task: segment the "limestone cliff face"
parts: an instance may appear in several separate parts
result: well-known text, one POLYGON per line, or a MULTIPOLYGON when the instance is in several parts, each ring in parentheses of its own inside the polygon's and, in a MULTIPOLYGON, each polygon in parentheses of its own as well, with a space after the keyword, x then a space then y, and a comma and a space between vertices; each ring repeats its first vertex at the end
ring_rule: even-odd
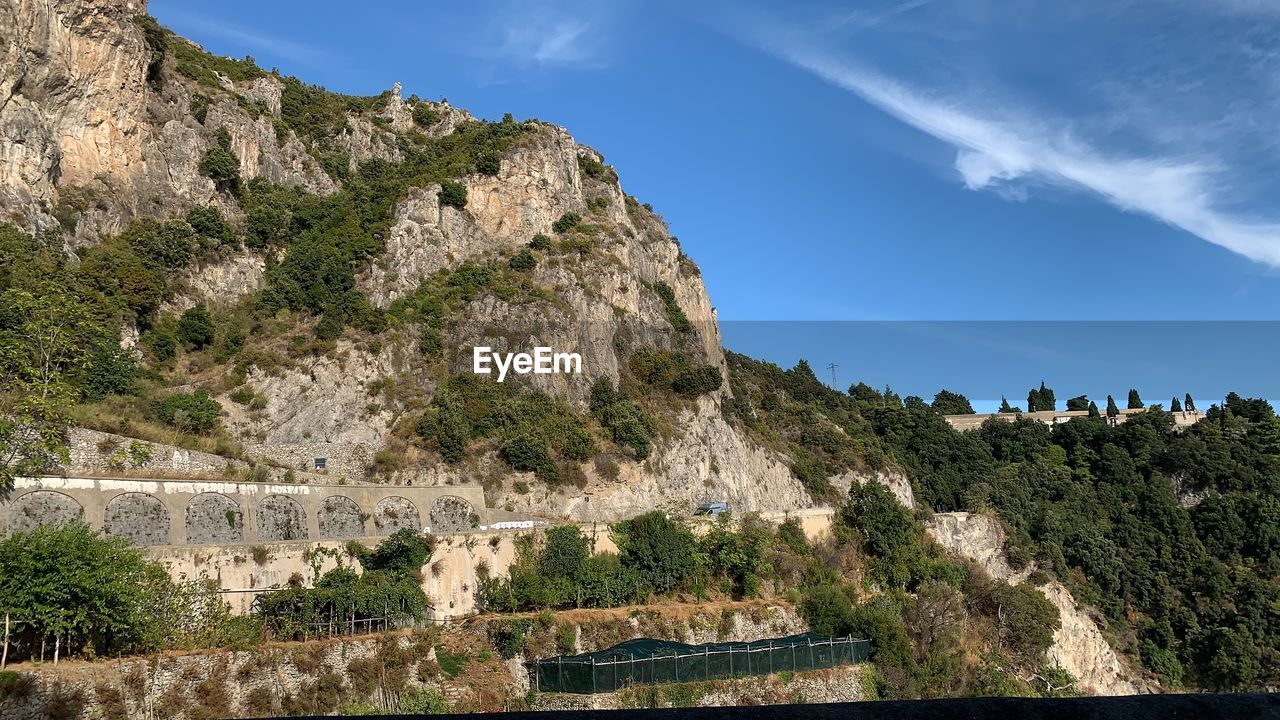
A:
MULTIPOLYGON (((1089 694, 1104 695, 1125 695, 1151 691, 1153 687, 1144 681, 1134 682, 1135 674, 1109 644, 1089 610, 1075 601, 1067 588, 1054 579, 1037 587, 1059 611, 1061 626, 1054 634, 1053 643, 1046 653, 1049 661, 1071 673, 1077 680, 1077 688, 1089 694)), ((985 515, 958 512, 934 514, 927 526, 928 533, 946 549, 975 562, 995 578, 1014 584, 1023 583, 1035 568, 1029 566, 1017 571, 1009 564, 1004 551, 1006 536, 998 521, 985 515)))
MULTIPOLYGON (((284 84, 274 75, 237 82, 214 72, 219 87, 198 84, 176 72, 175 36, 158 66, 140 20, 147 3, 104 0, 14 0, 0 16, 5 62, 0 77, 0 207, 8 218, 35 232, 62 226, 68 246, 93 245, 139 216, 176 217, 195 205, 216 204, 234 224, 245 221, 238 203, 199 171, 201 160, 225 128, 243 180, 259 177, 326 195, 339 187, 281 116, 284 84)), ((580 157, 592 165, 602 159, 562 128, 540 122, 502 158, 497 174, 467 176, 467 208, 441 207, 438 185, 411 188, 399 202, 381 254, 358 274, 358 287, 382 308, 407 294, 434 272, 509 255, 571 211, 598 229, 584 237, 592 247, 578 254, 550 253, 530 275, 545 295, 531 302, 481 295, 447 328, 445 360, 451 373, 471 371, 471 347, 485 344, 500 352, 527 351, 537 344, 582 355, 582 375, 532 375, 520 380, 584 408, 592 381, 600 377, 618 379, 631 351, 639 347, 682 348, 700 362, 725 367, 716 319, 700 275, 656 214, 629 201, 613 172, 584 173, 580 157), (692 330, 678 333, 654 286, 669 285, 692 330)), ((250 407, 233 402, 223 391, 224 423, 253 455, 299 469, 325 456, 331 476, 362 479, 397 424, 430 398, 440 377, 419 357, 412 331, 367 344, 343 339, 325 356, 293 361, 267 371, 251 367, 247 383, 261 399, 250 407)), ((606 477, 585 464, 588 487, 568 493, 517 494, 514 473, 491 485, 493 500, 517 508, 589 519, 615 519, 666 503, 730 500, 736 510, 797 508, 812 503, 783 458, 761 448, 720 417, 720 397, 727 389, 675 411, 646 462, 623 463, 606 477)), ((345 152, 353 169, 369 159, 402 160, 399 132, 441 138, 475 118, 445 102, 423 102, 429 113, 401 97, 398 85, 373 114, 347 113, 329 147, 345 152)), ((242 250, 183 271, 163 311, 178 313, 199 302, 225 307, 264 287, 268 257, 242 250)), ((444 465, 411 448, 396 447, 413 461, 382 481, 442 483, 477 480, 462 469, 444 465)), ((127 327, 125 343, 133 347, 138 332, 127 327)))
MULTIPOLYGON (((5 39, 3 66, 0 70, 0 200, 9 218, 35 231, 58 226, 52 212, 61 203, 77 197, 79 217, 71 243, 93 242, 102 235, 118 231, 137 215, 169 215, 197 204, 219 203, 212 181, 197 172, 200 159, 213 141, 214 128, 227 127, 245 179, 261 175, 278 182, 298 184, 320 193, 336 187, 291 133, 278 140, 270 115, 251 118, 225 95, 214 98, 203 124, 190 113, 192 92, 181 82, 148 82, 150 50, 136 19, 146 13, 146 3, 103 0, 14 0, 0 12, 0 35, 5 39)), ((279 80, 262 78, 237 86, 228 80, 224 83, 246 97, 261 99, 274 113, 279 114, 279 80)))
POLYGON ((500 506, 528 512, 561 514, 577 521, 611 521, 660 507, 682 513, 703 502, 727 501, 735 513, 756 510, 789 510, 811 506, 812 502, 802 483, 793 476, 784 458, 757 446, 725 422, 714 399, 705 398, 678 417, 674 434, 660 442, 651 458, 640 464, 622 464, 615 477, 605 477, 595 468, 587 467, 589 482, 585 493, 574 489, 550 490, 534 485, 531 475, 519 475, 504 483, 495 502, 500 506), (523 492, 516 489, 515 481, 526 480, 531 489, 523 492))

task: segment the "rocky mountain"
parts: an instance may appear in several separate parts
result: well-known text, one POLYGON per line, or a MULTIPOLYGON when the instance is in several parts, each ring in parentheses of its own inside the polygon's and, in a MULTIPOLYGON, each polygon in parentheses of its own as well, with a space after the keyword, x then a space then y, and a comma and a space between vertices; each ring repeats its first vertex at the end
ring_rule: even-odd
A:
MULTIPOLYGON (((1275 487, 1280 421, 1268 403, 1231 396, 1193 429, 1176 428, 1158 409, 1117 427, 1083 417, 1053 429, 1035 422, 999 423, 959 434, 925 400, 858 384, 844 394, 822 384, 803 360, 790 370, 723 351, 715 314, 698 269, 653 209, 628 193, 602 155, 546 121, 480 120, 445 101, 403 96, 399 86, 373 96, 338 95, 244 59, 218 57, 156 25, 143 2, 11 0, 0 13, 4 60, 0 73, 0 364, 0 415, 40 423, 72 425, 70 471, 124 470, 133 438, 169 449, 137 453, 137 470, 315 481, 482 485, 492 507, 583 521, 624 519, 656 508, 688 511, 695 503, 725 499, 735 511, 787 510, 825 503, 843 508, 821 577, 796 576, 831 599, 878 595, 859 609, 859 623, 923 607, 914 595, 928 585, 936 608, 952 608, 964 575, 939 547, 1017 588, 979 586, 999 622, 1006 602, 1058 614, 1048 663, 1096 692, 1131 692, 1155 685, 1254 689, 1274 680, 1277 653, 1275 487), (581 373, 518 375, 500 383, 471 371, 476 346, 507 354, 541 346, 581 356, 581 373), (892 491, 876 516, 858 519, 847 503, 874 480, 892 491)), ((924 659, 901 655, 901 687, 933 692, 924 659)), ((982 693, 1011 689, 992 680, 982 693)))
POLYGON ((243 61, 217 57, 154 25, 143 4, 103 2, 20 2, 9 8, 0 117, 0 200, 10 221, 34 235, 53 236, 88 265, 103 244, 150 219, 194 227, 193 211, 223 218, 230 238, 167 268, 157 307, 122 313, 118 327, 124 342, 180 389, 206 388, 222 406, 224 432, 253 460, 303 470, 322 457, 331 476, 392 482, 484 481, 495 504, 588 519, 613 519, 661 504, 725 500, 744 510, 809 506, 810 498, 780 454, 765 450, 720 416, 727 389, 718 382, 699 392, 656 391, 632 369, 635 353, 662 353, 655 376, 702 368, 726 372, 715 316, 698 271, 654 211, 625 194, 614 170, 562 128, 540 121, 485 123, 446 103, 402 97, 398 86, 375 97, 343 97, 243 61), (566 402, 595 441, 589 454, 552 448, 555 472, 520 472, 499 459, 511 433, 494 433, 448 464, 412 431, 423 409, 438 405, 439 385, 471 370, 471 347, 481 345, 501 352, 528 351, 539 345, 582 355, 581 375, 525 375, 514 382, 566 402), (342 288, 372 314, 399 319, 327 334, 316 329, 335 303, 282 302, 284 316, 261 310, 284 283, 274 273, 285 267, 306 282, 333 258, 351 268, 342 288), (210 310, 217 324, 244 328, 243 350, 193 360, 191 352, 167 362, 152 349, 155 335, 197 306, 210 310), (589 403, 593 384, 604 377, 639 404, 653 451, 626 451, 589 403), (308 256, 300 206, 328 203, 367 213, 358 225, 325 235, 329 257, 308 256), (426 321, 412 306, 424 302, 423 282, 443 276, 449 307, 426 321), (300 338, 325 334, 321 347, 299 350, 300 338), (370 247, 343 257, 352 235, 370 247), (536 482, 534 475, 568 475, 573 482, 536 482), (459 271, 480 273, 479 282, 457 283, 459 271), (273 216, 281 196, 293 221, 273 216), (461 182, 462 202, 442 191, 461 182))

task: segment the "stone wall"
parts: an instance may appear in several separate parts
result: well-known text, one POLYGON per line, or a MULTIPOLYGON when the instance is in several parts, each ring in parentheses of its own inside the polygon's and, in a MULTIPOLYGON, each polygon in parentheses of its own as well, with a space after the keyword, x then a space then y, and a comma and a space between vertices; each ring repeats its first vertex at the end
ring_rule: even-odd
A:
POLYGON ((182 480, 147 480, 104 478, 47 477, 18 479, 14 490, 0 506, 0 533, 29 529, 43 523, 54 524, 80 518, 92 527, 143 546, 198 544, 222 542, 277 542, 388 535, 401 528, 426 529, 435 512, 450 532, 484 529, 487 518, 501 514, 484 508, 482 489, 478 486, 410 487, 374 485, 313 485, 182 480))

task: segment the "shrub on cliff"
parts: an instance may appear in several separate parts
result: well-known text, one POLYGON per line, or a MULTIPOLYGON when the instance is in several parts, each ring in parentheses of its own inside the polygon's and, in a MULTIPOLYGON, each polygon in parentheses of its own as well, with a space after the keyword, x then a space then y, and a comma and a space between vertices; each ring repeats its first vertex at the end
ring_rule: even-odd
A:
POLYGON ((221 407, 217 401, 210 397, 206 390, 201 389, 190 393, 175 393, 165 398, 157 404, 154 413, 158 420, 181 431, 204 435, 212 433, 219 425, 221 407))
POLYGON ((219 128, 215 138, 215 143, 207 149, 199 165, 200 172, 213 180, 216 188, 223 192, 238 192, 240 187, 239 160, 231 149, 230 142, 230 136, 225 128, 219 128))
POLYGON ((215 335, 215 327, 211 316, 203 304, 187 309, 179 318, 177 329, 177 337, 188 349, 199 350, 213 343, 215 335))
POLYGON ((554 232, 561 233, 567 232, 578 226, 581 221, 581 217, 578 213, 572 212, 566 212, 558 219, 553 223, 552 228, 554 232))
POLYGON ((467 189, 465 184, 461 182, 450 180, 446 180, 441 183, 441 189, 438 194, 439 203, 443 206, 449 206, 461 209, 466 207, 468 200, 467 189))

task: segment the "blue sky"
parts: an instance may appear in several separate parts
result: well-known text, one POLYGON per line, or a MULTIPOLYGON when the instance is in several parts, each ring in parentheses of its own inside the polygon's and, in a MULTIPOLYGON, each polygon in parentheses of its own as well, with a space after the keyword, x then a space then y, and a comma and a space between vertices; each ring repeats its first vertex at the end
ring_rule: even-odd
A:
POLYGON ((164 24, 222 54, 255 56, 259 63, 342 92, 373 95, 400 80, 407 94, 448 99, 482 117, 535 117, 563 125, 618 168, 625 189, 661 212, 702 270, 722 320, 1129 320, 1275 319, 1280 292, 1280 210, 1272 202, 1280 177, 1280 3, 1267 0, 1184 0, 1045 2, 1038 0, 904 0, 847 4, 816 2, 757 3, 519 2, 328 4, 231 0, 205 5, 153 0, 150 11, 164 24))

